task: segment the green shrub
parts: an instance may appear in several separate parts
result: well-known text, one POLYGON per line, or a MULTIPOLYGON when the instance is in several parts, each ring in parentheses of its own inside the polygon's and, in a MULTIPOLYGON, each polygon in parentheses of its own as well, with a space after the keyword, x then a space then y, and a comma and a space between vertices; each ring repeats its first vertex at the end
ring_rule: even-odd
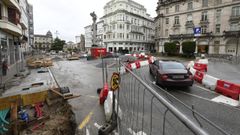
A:
POLYGON ((196 42, 190 41, 186 41, 182 43, 182 50, 183 54, 189 56, 193 56, 193 55, 195 51, 196 46, 196 42))
POLYGON ((176 43, 170 42, 165 42, 164 44, 164 48, 165 52, 169 54, 169 55, 173 55, 177 53, 177 48, 176 43))

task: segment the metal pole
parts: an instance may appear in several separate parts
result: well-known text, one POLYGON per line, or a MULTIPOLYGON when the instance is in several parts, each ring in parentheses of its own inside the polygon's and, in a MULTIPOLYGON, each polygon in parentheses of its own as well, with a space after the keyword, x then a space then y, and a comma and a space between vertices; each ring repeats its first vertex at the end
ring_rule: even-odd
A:
POLYGON ((236 51, 236 59, 238 57, 238 53, 239 43, 239 37, 240 33, 237 33, 236 36, 237 40, 236 51))
POLYGON ((101 57, 102 61, 102 73, 103 83, 103 87, 105 83, 105 79, 104 75, 105 77, 104 72, 104 62, 103 57, 101 57))

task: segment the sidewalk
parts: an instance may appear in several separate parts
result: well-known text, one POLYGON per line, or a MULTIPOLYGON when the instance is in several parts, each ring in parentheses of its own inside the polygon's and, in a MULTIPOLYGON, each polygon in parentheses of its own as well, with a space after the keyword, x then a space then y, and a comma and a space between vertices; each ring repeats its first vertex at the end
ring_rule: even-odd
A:
POLYGON ((240 84, 240 65, 232 65, 227 63, 213 62, 209 61, 208 70, 208 74, 215 77, 231 82, 235 83, 240 84))

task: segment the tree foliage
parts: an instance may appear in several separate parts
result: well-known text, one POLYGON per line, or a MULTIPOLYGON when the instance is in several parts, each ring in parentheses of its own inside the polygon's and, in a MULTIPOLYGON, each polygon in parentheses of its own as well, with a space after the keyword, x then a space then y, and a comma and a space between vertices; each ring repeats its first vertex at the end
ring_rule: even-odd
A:
POLYGON ((65 45, 65 40, 62 40, 57 37, 54 41, 52 45, 51 50, 60 51, 64 50, 63 49, 64 43, 65 45))
POLYGON ((164 44, 164 48, 165 52, 169 54, 170 55, 176 54, 177 52, 177 48, 176 43, 172 42, 165 42, 164 44))
POLYGON ((182 50, 184 54, 190 56, 194 54, 196 46, 196 42, 190 41, 186 41, 182 43, 182 50))

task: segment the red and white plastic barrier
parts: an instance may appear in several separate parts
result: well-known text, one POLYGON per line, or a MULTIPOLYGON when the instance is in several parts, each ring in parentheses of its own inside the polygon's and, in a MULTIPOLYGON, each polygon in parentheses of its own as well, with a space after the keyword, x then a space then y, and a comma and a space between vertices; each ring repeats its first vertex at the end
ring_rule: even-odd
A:
POLYGON ((107 83, 105 83, 103 88, 100 93, 99 98, 99 102, 101 105, 105 103, 104 102, 106 99, 108 95, 109 88, 107 83))
MULTIPOLYGON (((126 64, 126 67, 131 70, 138 69, 144 66, 146 66, 152 63, 153 63, 155 58, 153 56, 149 56, 145 55, 144 57, 148 59, 142 60, 136 60, 135 62, 126 64)), ((121 67, 120 70, 120 74, 123 74, 127 72, 127 70, 123 67, 121 67)), ((125 56, 138 56, 140 55, 128 54, 125 56)))
POLYGON ((239 96, 240 94, 240 85, 238 84, 233 83, 226 81, 220 79, 209 75, 204 73, 204 72, 199 71, 193 68, 190 68, 190 72, 193 74, 194 78, 194 80, 201 84, 207 88, 211 90, 213 90, 223 95, 231 98, 235 100, 240 100, 239 96))
POLYGON ((202 72, 207 72, 207 64, 197 63, 194 64, 194 69, 195 69, 202 72))
POLYGON ((196 69, 195 69, 191 67, 189 70, 192 74, 194 76, 196 72, 196 69))
POLYGON ((219 80, 217 81, 216 92, 220 93, 225 96, 230 97, 233 99, 237 100, 239 99, 240 89, 240 85, 239 85, 229 82, 223 80, 219 80))
POLYGON ((194 76, 194 80, 200 83, 202 83, 203 78, 205 74, 203 73, 205 72, 196 71, 195 75, 194 76))
POLYGON ((217 85, 217 81, 221 79, 219 79, 209 75, 205 74, 203 78, 202 83, 205 87, 211 89, 211 90, 215 90, 215 89, 217 85))

